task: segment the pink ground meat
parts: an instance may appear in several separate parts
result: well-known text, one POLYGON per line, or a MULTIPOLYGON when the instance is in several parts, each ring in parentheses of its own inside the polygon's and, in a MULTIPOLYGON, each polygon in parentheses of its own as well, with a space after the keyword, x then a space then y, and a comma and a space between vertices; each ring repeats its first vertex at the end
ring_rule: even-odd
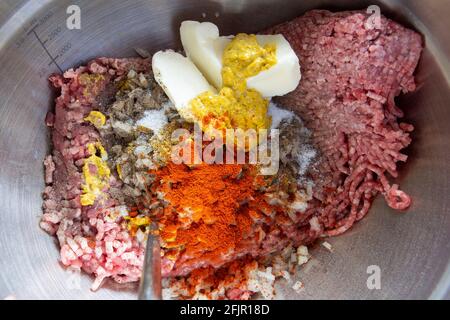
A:
POLYGON ((314 141, 324 158, 318 166, 314 180, 316 184, 314 201, 310 202, 308 214, 317 216, 325 235, 338 235, 349 229, 355 221, 362 219, 368 211, 376 194, 382 193, 390 207, 400 210, 408 208, 411 202, 410 197, 395 185, 390 185, 387 176, 397 177, 397 161, 406 161, 407 156, 400 152, 411 143, 410 133, 413 129, 412 125, 397 121, 404 113, 395 104, 394 98, 401 93, 412 92, 415 88, 413 73, 418 63, 422 49, 422 40, 419 34, 383 17, 379 26, 368 24, 368 15, 362 11, 332 13, 328 11, 313 10, 289 22, 271 28, 268 33, 283 34, 290 43, 300 60, 302 75, 301 83, 295 91, 280 99, 282 104, 295 110, 306 121, 306 125, 314 132, 314 141))
MULTIPOLYGON (((111 197, 102 203, 95 203, 91 206, 82 206, 80 200, 82 181, 82 168, 84 160, 88 156, 87 145, 100 139, 99 133, 94 126, 83 120, 97 105, 97 98, 107 84, 127 73, 130 68, 139 71, 149 70, 149 61, 140 59, 115 59, 101 58, 93 61, 86 67, 68 70, 62 75, 51 75, 50 81, 54 87, 60 90, 61 94, 56 100, 55 111, 48 114, 45 123, 51 128, 53 147, 52 153, 44 160, 46 186, 44 190, 43 215, 40 224, 41 228, 57 236, 60 246, 61 262, 66 266, 80 268, 96 277, 91 289, 96 290, 105 278, 111 277, 118 282, 137 281, 140 277, 143 260, 143 248, 129 233, 121 221, 120 215, 115 219, 109 219, 118 209, 120 204, 111 197), (80 74, 102 75, 99 81, 83 85, 80 79, 80 74)), ((110 189, 119 186, 121 182, 111 174, 110 189)))

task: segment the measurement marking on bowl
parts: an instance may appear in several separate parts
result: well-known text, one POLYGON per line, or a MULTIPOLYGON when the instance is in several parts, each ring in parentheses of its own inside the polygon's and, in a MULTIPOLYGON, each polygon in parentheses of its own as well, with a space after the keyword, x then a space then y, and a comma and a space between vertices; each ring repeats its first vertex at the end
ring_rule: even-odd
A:
POLYGON ((34 28, 32 32, 40 44, 51 60, 51 63, 49 63, 50 66, 52 62, 53 63, 55 64, 60 72, 63 73, 63 71, 62 69, 57 62, 56 59, 57 58, 60 56, 58 55, 54 57, 52 56, 46 47, 44 42, 40 39, 35 30, 34 31, 34 28))
POLYGON ((33 18, 23 29, 23 33, 21 37, 15 42, 17 49, 21 49, 26 42, 31 40, 30 36, 36 39, 50 60, 48 64, 42 67, 40 67, 38 73, 40 77, 47 77, 50 72, 48 69, 53 63, 62 74, 64 72, 63 68, 60 66, 57 60, 62 58, 72 47, 72 43, 68 42, 64 43, 57 51, 55 55, 51 53, 48 47, 49 42, 56 41, 57 37, 61 35, 63 28, 58 25, 49 32, 46 33, 45 36, 40 35, 37 29, 42 26, 46 23, 54 16, 54 12, 51 11, 46 13, 43 17, 39 18, 33 18))
POLYGON ((53 11, 49 11, 42 17, 38 19, 39 18, 33 18, 23 29, 24 33, 16 42, 16 47, 19 48, 24 44, 27 37, 31 34, 32 34, 33 30, 47 22, 54 14, 53 11))

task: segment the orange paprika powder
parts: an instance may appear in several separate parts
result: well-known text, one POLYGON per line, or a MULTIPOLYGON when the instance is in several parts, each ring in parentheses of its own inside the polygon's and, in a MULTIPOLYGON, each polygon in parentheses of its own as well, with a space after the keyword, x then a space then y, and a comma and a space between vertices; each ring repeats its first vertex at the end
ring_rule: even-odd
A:
POLYGON ((191 167, 181 164, 170 163, 161 170, 150 172, 156 175, 156 180, 153 184, 154 192, 162 192, 168 204, 165 206, 160 224, 160 232, 162 243, 166 256, 171 256, 175 261, 182 254, 182 262, 190 264, 218 267, 224 263, 231 260, 234 256, 243 246, 256 245, 254 238, 259 236, 252 229, 256 219, 265 218, 259 211, 262 207, 268 207, 261 193, 256 190, 260 182, 257 172, 256 167, 236 164, 208 164, 204 163, 191 167))

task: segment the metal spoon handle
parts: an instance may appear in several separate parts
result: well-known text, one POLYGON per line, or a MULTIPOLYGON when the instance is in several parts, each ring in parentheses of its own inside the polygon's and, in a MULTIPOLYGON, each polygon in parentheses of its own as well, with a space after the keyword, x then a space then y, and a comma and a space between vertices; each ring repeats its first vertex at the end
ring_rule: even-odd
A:
POLYGON ((145 254, 143 270, 141 278, 140 286, 139 291, 139 300, 162 300, 161 268, 161 262, 160 249, 159 236, 155 234, 151 231, 156 229, 152 228, 148 235, 145 254))

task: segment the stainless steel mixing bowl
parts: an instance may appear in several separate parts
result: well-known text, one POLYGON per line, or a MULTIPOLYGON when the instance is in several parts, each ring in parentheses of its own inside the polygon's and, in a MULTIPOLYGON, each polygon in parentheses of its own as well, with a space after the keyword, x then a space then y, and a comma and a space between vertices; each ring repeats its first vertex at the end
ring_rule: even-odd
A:
POLYGON ((136 298, 136 286, 122 287, 111 284, 95 293, 88 290, 92 279, 82 275, 79 284, 77 275, 64 270, 58 262, 58 250, 56 241, 37 227, 41 210, 41 192, 44 186, 42 160, 49 150, 48 132, 44 124, 45 113, 51 108, 54 96, 45 78, 51 73, 77 65, 97 56, 134 56, 134 47, 141 47, 153 52, 159 49, 179 46, 178 27, 183 19, 208 20, 218 24, 223 33, 253 32, 294 17, 312 8, 347 9, 362 9, 373 4, 379 5, 382 13, 421 32, 427 45, 417 73, 418 89, 415 93, 399 98, 398 103, 406 112, 406 119, 415 125, 414 142, 407 151, 410 157, 406 165, 402 165, 398 182, 413 198, 413 204, 406 214, 390 210, 381 198, 377 199, 368 216, 345 235, 327 240, 334 246, 332 254, 320 246, 312 249, 313 259, 297 274, 306 287, 299 296, 283 281, 279 282, 279 297, 296 299, 327 298, 383 299, 388 298, 448 298, 450 277, 450 150, 449 146, 450 124, 449 56, 450 4, 448 0, 335 1, 207 0, 141 0, 135 1, 107 0, 32 0, 28 1, 1 0, 0 8, 0 298, 11 296, 18 298, 60 299, 136 298), (67 7, 75 3, 81 8, 81 30, 66 29, 67 7), (367 288, 368 268, 372 265, 380 266, 381 274, 381 290, 371 290, 367 288))

